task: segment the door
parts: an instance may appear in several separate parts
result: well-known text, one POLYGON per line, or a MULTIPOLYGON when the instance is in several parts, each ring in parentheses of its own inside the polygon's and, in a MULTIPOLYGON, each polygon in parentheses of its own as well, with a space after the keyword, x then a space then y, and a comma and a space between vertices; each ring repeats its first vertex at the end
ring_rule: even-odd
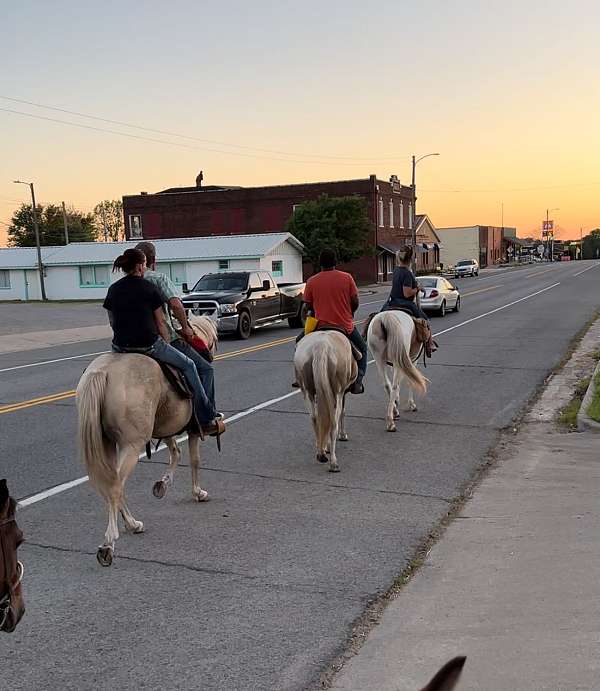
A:
POLYGON ((272 277, 266 272, 258 272, 259 283, 262 285, 266 280, 269 284, 269 290, 262 289, 252 294, 252 300, 256 299, 255 317, 255 321, 259 323, 271 320, 279 317, 280 309, 280 296, 279 291, 272 277))

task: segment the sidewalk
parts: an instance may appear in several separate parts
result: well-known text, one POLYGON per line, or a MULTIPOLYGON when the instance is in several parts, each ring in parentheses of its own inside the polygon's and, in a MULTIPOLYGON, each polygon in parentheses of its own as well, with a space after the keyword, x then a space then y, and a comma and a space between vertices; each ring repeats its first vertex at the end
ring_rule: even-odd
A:
POLYGON ((0 354, 33 350, 66 344, 97 340, 108 339, 112 337, 111 327, 107 325, 100 325, 66 329, 20 333, 0 336, 0 354))
MULTIPOLYGON (((548 417, 548 400, 553 397, 557 408, 561 376, 575 376, 576 367, 566 367, 528 416, 526 423, 438 543, 432 549, 421 569, 386 609, 380 624, 371 631, 365 644, 335 678, 332 688, 338 691, 414 691, 422 686, 444 662, 456 655, 468 656, 459 688, 463 690, 600 689, 600 437, 591 433, 562 433, 548 417)), ((599 333, 597 323, 589 336, 599 333)))

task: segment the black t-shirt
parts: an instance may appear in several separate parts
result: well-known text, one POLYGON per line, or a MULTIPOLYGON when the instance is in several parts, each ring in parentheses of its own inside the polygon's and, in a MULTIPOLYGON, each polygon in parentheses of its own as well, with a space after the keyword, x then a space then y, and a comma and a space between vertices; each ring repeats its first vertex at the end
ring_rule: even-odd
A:
POLYGON ((416 280, 411 270, 405 267, 397 267, 394 269, 392 285, 390 296, 393 299, 402 299, 412 301, 416 298, 412 296, 408 298, 404 297, 403 287, 416 288, 417 284, 416 280))
POLYGON ((103 307, 112 313, 114 334, 113 341, 116 345, 122 348, 145 348, 151 346, 159 336, 154 317, 154 311, 162 306, 163 302, 158 290, 149 282, 140 277, 127 275, 110 286, 103 307))

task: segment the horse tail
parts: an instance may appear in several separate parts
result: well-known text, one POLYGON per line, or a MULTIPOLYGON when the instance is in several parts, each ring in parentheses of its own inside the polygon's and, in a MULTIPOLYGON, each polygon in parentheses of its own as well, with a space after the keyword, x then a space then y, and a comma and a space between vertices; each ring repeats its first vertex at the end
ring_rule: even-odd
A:
POLYGON ((117 484, 118 478, 114 448, 114 444, 107 439, 103 433, 102 422, 102 407, 106 391, 108 375, 106 371, 99 370, 86 373, 80 382, 77 389, 78 429, 78 437, 80 452, 88 473, 90 480, 102 495, 108 497, 111 489, 117 484))
POLYGON ((412 386, 414 390, 424 396, 427 391, 427 380, 418 369, 412 361, 404 343, 403 332, 400 322, 385 325, 385 317, 382 317, 381 322, 382 331, 386 342, 387 359, 395 366, 400 367, 412 386))
POLYGON ((315 349, 312 362, 312 370, 316 402, 316 422, 317 444, 320 448, 324 448, 327 444, 331 430, 335 422, 335 416, 336 400, 330 378, 328 351, 330 350, 329 345, 325 342, 315 349))

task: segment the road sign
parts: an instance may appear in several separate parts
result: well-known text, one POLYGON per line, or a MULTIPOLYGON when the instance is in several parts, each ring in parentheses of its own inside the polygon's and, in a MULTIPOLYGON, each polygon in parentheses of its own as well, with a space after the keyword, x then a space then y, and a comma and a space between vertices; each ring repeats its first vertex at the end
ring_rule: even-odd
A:
POLYGON ((538 244, 537 251, 540 256, 543 255, 544 251, 544 249, 543 245, 539 245, 538 244))
POLYGON ((553 220, 549 220, 547 221, 543 221, 543 230, 547 231, 549 230, 553 230, 553 220))

